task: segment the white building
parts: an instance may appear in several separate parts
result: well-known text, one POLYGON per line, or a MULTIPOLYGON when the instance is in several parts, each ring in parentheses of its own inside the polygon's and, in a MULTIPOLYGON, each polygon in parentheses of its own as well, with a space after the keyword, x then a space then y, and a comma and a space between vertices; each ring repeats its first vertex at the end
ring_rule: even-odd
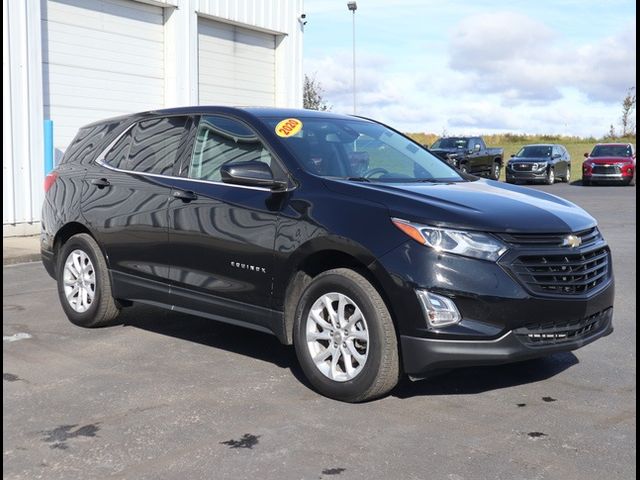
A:
POLYGON ((44 119, 53 120, 55 156, 60 157, 80 126, 93 121, 121 114, 158 108, 199 104, 302 107, 302 0, 3 0, 3 236, 38 232, 44 177, 44 119))

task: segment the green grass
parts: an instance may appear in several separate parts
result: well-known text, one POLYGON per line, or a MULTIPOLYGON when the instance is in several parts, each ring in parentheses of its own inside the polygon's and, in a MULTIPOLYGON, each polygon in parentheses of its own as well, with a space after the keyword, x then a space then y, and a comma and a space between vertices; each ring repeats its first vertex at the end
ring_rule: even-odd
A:
MULTIPOLYGON (((572 179, 577 180, 581 178, 581 166, 584 159, 584 153, 590 152, 595 144, 601 142, 610 142, 631 143, 635 145, 636 141, 636 136, 615 139, 603 138, 598 139, 594 138, 586 138, 556 135, 531 135, 509 134, 495 134, 491 135, 484 135, 483 137, 488 147, 500 147, 504 148, 504 157, 505 161, 509 159, 511 155, 516 153, 523 145, 538 143, 557 143, 565 146, 571 155, 572 179)), ((430 145, 439 137, 435 134, 413 133, 406 134, 421 144, 426 144, 430 145)), ((504 181, 504 168, 500 178, 504 181)))

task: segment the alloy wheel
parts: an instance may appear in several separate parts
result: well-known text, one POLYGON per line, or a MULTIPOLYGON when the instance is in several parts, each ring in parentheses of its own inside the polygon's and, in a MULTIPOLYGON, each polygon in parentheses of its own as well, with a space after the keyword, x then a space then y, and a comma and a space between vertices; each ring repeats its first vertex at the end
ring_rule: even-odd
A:
POLYGON ((339 382, 343 382, 354 379, 362 370, 367 360, 369 349, 369 334, 366 320, 361 310, 355 302, 347 296, 340 293, 333 292, 324 294, 314 302, 307 317, 306 326, 306 337, 307 347, 313 362, 319 371, 329 379, 339 382))
POLYGON ((79 313, 84 313, 90 308, 94 301, 96 290, 96 274, 95 269, 89 257, 83 250, 76 249, 69 254, 65 262, 63 274, 64 290, 66 300, 73 310, 79 313))

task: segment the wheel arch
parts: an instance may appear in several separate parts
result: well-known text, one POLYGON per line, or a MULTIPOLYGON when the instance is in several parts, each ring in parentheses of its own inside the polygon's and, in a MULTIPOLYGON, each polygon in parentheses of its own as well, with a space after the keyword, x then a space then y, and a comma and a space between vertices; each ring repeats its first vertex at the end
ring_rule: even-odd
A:
POLYGON ((54 268, 57 269, 58 255, 63 244, 73 236, 82 233, 88 234, 90 236, 95 240, 99 248, 105 259, 107 266, 109 266, 109 260, 102 247, 93 233, 86 225, 76 221, 65 223, 56 233, 53 240, 54 268))
POLYGON ((347 239, 327 239, 321 242, 310 242, 300 248, 300 252, 289 261, 285 276, 283 302, 283 333, 282 338, 285 344, 292 344, 294 320, 299 298, 312 279, 323 272, 338 268, 348 268, 357 272, 367 279, 379 293, 386 305, 390 313, 397 331, 396 318, 390 301, 384 286, 384 279, 379 278, 380 270, 372 268, 375 263, 376 257, 363 247, 347 239))

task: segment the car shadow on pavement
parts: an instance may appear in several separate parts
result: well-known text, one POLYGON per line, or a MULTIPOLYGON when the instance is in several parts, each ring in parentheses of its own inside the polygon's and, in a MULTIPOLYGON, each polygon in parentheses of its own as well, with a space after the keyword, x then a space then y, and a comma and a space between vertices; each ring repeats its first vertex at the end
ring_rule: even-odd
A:
POLYGON ((282 345, 275 336, 209 319, 203 318, 143 305, 136 305, 132 307, 123 309, 117 321, 124 325, 200 344, 272 363, 281 368, 289 369, 300 382, 311 388, 298 364, 293 346, 282 345))
POLYGON ((556 375, 579 363, 578 358, 571 352, 564 352, 547 357, 503 365, 462 368, 439 373, 423 380, 411 381, 406 377, 392 393, 392 395, 401 398, 406 398, 423 395, 427 396, 448 395, 463 395, 474 394, 543 381, 556 375))
MULTIPOLYGON (((295 378, 307 387, 312 388, 300 368, 293 347, 282 345, 275 336, 203 318, 142 305, 138 305, 122 310, 119 321, 124 325, 200 344, 268 362, 284 369, 289 369, 295 378)), ((416 396, 459 395, 474 394, 542 381, 552 377, 578 363, 578 359, 571 351, 543 358, 505 365, 464 368, 438 372, 424 380, 412 381, 405 377, 390 395, 400 398, 407 398, 416 396)))

